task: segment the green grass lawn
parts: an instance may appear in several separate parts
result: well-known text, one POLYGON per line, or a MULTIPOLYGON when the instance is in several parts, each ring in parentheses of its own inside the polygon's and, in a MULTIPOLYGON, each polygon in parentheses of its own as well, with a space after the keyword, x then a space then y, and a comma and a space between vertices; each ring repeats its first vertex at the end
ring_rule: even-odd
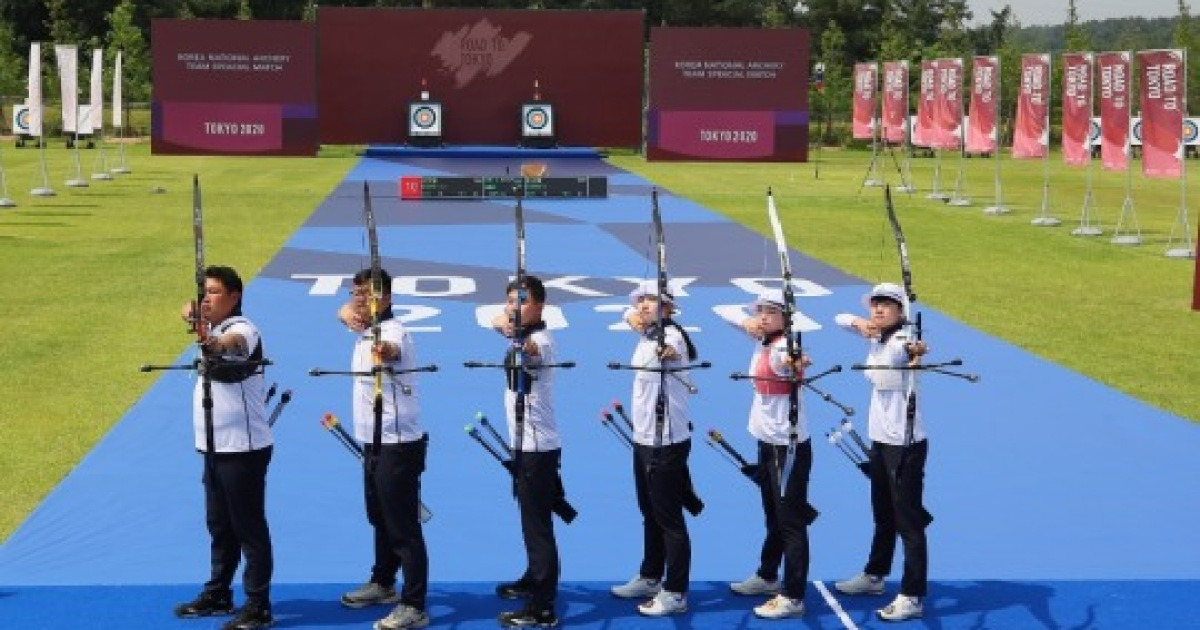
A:
MULTIPOLYGON (((50 186, 58 195, 39 199, 27 194, 42 183, 35 148, 16 149, 6 140, 1 148, 9 194, 20 206, 0 211, 0 337, 4 338, 0 361, 0 496, 0 538, 6 538, 42 498, 147 389, 154 379, 135 370, 140 363, 171 361, 190 341, 177 314, 181 304, 195 294, 191 221, 192 174, 200 175, 205 213, 207 262, 234 265, 247 280, 258 272, 356 161, 349 149, 337 149, 316 159, 280 158, 150 157, 148 144, 129 145, 126 150, 132 173, 80 189, 64 186, 75 175, 73 154, 58 143, 46 150, 50 186)), ((99 150, 80 150, 82 177, 88 179, 96 164, 99 150)), ((111 163, 115 148, 106 147, 111 163)))
MULTIPOLYGON (((350 148, 327 149, 317 158, 204 158, 149 156, 146 143, 126 146, 133 173, 77 190, 63 184, 74 175, 73 153, 58 144, 46 150, 50 184, 58 196, 36 199, 27 193, 41 184, 36 150, 0 143, 8 192, 20 207, 0 210, 0 340, 0 480, 0 538, 7 538, 24 517, 147 389, 153 380, 133 369, 143 362, 170 360, 190 342, 176 314, 192 293, 191 174, 199 174, 203 185, 209 262, 234 265, 247 279, 254 276, 356 161, 350 148)), ((915 196, 897 195, 896 204, 910 244, 916 288, 922 303, 1169 411, 1200 421, 1200 314, 1189 311, 1194 262, 1163 258, 1164 243, 1180 207, 1180 182, 1133 179, 1135 201, 1147 245, 1124 247, 1068 235, 1082 208, 1084 172, 1052 163, 1053 205, 1065 226, 1039 229, 1028 225, 1040 207, 1043 163, 1004 160, 1004 199, 1015 211, 1004 217, 984 216, 979 209, 992 201, 994 161, 966 160, 965 191, 977 201, 972 208, 953 208, 915 196)), ((870 155, 864 152, 826 151, 820 155, 820 178, 814 178, 814 164, 647 163, 638 156, 615 156, 612 162, 766 233, 765 190, 772 186, 792 246, 869 280, 898 279, 895 245, 885 221, 880 189, 858 190, 870 155)), ((1124 192, 1125 175, 1095 172, 1096 207, 1103 226, 1111 232, 1124 192)), ((918 186, 929 188, 933 159, 914 159, 913 172, 918 186)), ((80 150, 81 172, 86 179, 95 167, 99 150, 80 150)), ((953 185, 958 158, 943 158, 943 183, 953 185)), ((889 158, 885 175, 895 182, 896 171, 889 158)))

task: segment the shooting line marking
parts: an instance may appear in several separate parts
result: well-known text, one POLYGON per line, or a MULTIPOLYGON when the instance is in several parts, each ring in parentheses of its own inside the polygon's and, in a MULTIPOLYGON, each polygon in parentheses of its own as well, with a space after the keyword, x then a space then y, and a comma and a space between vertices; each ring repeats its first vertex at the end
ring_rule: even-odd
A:
POLYGON ((842 622, 847 630, 858 630, 857 626, 853 622, 837 600, 827 588, 822 581, 818 581, 814 580, 812 583, 821 594, 826 602, 842 622))

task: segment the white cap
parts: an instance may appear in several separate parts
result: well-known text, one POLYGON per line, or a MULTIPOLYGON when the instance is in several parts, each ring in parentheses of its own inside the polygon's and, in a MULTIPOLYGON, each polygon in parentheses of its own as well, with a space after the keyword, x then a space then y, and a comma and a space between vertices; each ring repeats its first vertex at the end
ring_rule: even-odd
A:
POLYGON ((907 307, 908 301, 903 287, 894 283, 881 283, 874 286, 871 291, 863 296, 861 301, 864 307, 870 308, 872 299, 877 298, 885 298, 890 299, 901 305, 902 308, 907 307))
MULTIPOLYGON (((635 306, 642 297, 649 296, 658 296, 659 294, 657 281, 653 280, 644 280, 637 285, 631 292, 629 296, 631 304, 635 306)), ((675 300, 673 295, 668 291, 663 293, 662 297, 663 301, 673 304, 675 300)))
POLYGON ((765 306, 776 308, 782 311, 786 310, 787 306, 782 289, 767 289, 760 293, 758 297, 749 306, 750 312, 756 312, 760 307, 765 306))

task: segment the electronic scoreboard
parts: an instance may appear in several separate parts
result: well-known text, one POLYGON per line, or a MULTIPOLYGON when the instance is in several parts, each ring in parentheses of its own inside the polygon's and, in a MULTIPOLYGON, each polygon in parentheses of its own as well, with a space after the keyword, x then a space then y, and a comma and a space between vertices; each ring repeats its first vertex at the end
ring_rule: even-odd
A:
POLYGON ((522 189, 524 198, 607 198, 607 178, 602 176, 556 177, 540 177, 534 178, 503 176, 470 177, 458 176, 402 176, 399 185, 399 195, 402 200, 449 200, 503 198, 513 198, 518 188, 522 189))

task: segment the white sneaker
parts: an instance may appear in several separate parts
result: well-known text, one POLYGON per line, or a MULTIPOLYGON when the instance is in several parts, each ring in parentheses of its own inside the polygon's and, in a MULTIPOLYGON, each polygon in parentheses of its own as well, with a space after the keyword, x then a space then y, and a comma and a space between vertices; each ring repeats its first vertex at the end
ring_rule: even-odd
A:
POLYGON ((661 590, 661 585, 659 581, 646 578, 639 575, 633 578, 624 584, 612 587, 611 591, 614 596, 627 599, 640 599, 651 598, 657 595, 661 590))
POLYGON ((898 594, 894 600, 884 608, 877 610, 877 614, 882 620, 889 621, 902 621, 915 618, 920 618, 923 614, 923 606, 919 598, 917 597, 898 594))
POLYGON ((662 590, 654 597, 638 606, 638 612, 643 615, 656 617, 683 613, 687 613, 687 602, 686 595, 662 590))
POLYGON ((839 592, 849 595, 880 595, 884 593, 885 585, 882 577, 861 573, 848 580, 835 582, 835 587, 839 592))
POLYGON ((402 630, 424 628, 429 624, 429 618, 426 613, 406 604, 399 604, 386 617, 374 623, 373 630, 402 630))
POLYGON ((780 619, 794 617, 799 617, 805 615, 805 605, 803 601, 794 599, 780 593, 763 604, 753 609, 756 616, 763 618, 774 619, 780 619))
POLYGON ((728 586, 732 592, 739 595, 748 596, 775 595, 780 592, 780 584, 778 580, 772 581, 765 580, 756 573, 744 581, 732 583, 728 586))
POLYGON ((340 599, 343 606, 355 609, 378 604, 397 604, 401 599, 393 587, 385 587, 373 582, 368 582, 357 589, 343 594, 340 599))

